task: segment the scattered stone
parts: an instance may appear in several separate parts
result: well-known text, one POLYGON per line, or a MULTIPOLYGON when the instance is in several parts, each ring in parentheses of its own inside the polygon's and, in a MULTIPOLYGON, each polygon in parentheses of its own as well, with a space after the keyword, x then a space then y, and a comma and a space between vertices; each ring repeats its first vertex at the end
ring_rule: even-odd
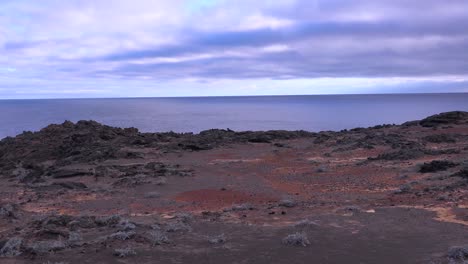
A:
POLYGON ((307 219, 303 219, 305 220, 301 220, 295 223, 294 226, 295 227, 301 228, 305 227, 314 226, 318 226, 318 223, 315 222, 307 219))
POLYGON ((409 160, 418 158, 424 155, 424 151, 420 149, 401 149, 401 150, 393 152, 389 152, 380 154, 376 157, 371 157, 367 159, 373 161, 376 160, 409 160))
POLYGON ((167 178, 165 177, 160 176, 162 177, 157 177, 154 183, 157 185, 165 185, 167 182, 167 178))
POLYGON ((456 246, 451 248, 450 248, 447 254, 447 256, 450 260, 463 261, 465 264, 464 260, 468 260, 468 246, 456 246))
POLYGON ((225 243, 227 239, 226 238, 224 234, 220 234, 222 235, 215 236, 208 239, 209 243, 214 244, 221 244, 225 243))
POLYGON ((282 243, 286 245, 298 246, 302 246, 305 247, 309 245, 310 245, 310 241, 309 241, 307 236, 305 233, 301 233, 297 232, 298 233, 291 234, 282 239, 282 243))
POLYGON ((6 204, 0 207, 0 217, 9 218, 16 218, 15 211, 16 211, 14 206, 11 204, 6 204))
POLYGON ((157 198, 161 197, 161 194, 159 192, 153 191, 151 192, 149 192, 144 194, 144 198, 148 198, 149 199, 153 198, 157 198))
POLYGON ((244 204, 234 205, 229 209, 224 210, 226 211, 238 211, 253 210, 254 208, 251 204, 247 203, 244 204))
POLYGON ((87 187, 84 183, 78 182, 61 182, 57 183, 53 183, 52 186, 58 186, 63 187, 63 188, 72 190, 75 189, 87 189, 87 187))
POLYGON ((13 237, 6 241, 2 248, 0 250, 0 257, 12 257, 17 256, 21 254, 21 251, 22 239, 18 237, 13 237))
POLYGON ((136 251, 130 248, 124 248, 122 249, 115 249, 114 251, 114 255, 121 258, 127 258, 125 257, 135 256, 137 254, 136 251))
POLYGON ((408 193, 412 188, 410 184, 403 184, 405 185, 401 185, 398 189, 394 191, 394 194, 399 194, 408 193))
POLYGON ((420 167, 419 172, 422 173, 429 173, 433 172, 444 171, 450 168, 458 166, 458 165, 459 164, 448 161, 446 161, 435 160, 428 163, 425 163, 420 167))
POLYGON ((430 135, 423 138, 423 140, 424 140, 431 143, 456 143, 456 142, 455 138, 451 135, 445 134, 436 134, 434 135, 430 135))
POLYGON ((282 200, 278 203, 279 206, 284 207, 291 208, 296 206, 297 204, 298 203, 290 199, 284 199, 282 200))
POLYGON ((452 175, 450 176, 453 177, 460 177, 464 179, 468 180, 468 168, 464 168, 466 169, 463 169, 452 175))
POLYGON ((87 169, 61 169, 54 172, 52 172, 52 177, 55 178, 68 178, 82 176, 86 176, 93 175, 93 172, 89 169, 85 168, 87 169))
POLYGON ((353 212, 357 212, 361 211, 361 208, 359 206, 351 205, 349 206, 344 207, 344 210, 347 211, 353 212))
POLYGON ((322 173, 327 172, 327 169, 324 167, 320 167, 316 169, 317 174, 318 173, 322 173))

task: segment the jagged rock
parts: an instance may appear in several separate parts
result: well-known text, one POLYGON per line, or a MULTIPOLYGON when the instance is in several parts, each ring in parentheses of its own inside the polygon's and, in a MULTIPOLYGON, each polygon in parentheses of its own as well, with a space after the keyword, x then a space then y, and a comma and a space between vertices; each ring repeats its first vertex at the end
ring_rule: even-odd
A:
POLYGON ((55 178, 67 178, 81 176, 93 175, 93 171, 87 168, 83 168, 85 169, 63 169, 52 172, 52 177, 55 178))
POLYGON ((456 124, 465 123, 468 121, 468 112, 456 111, 452 111, 454 112, 447 112, 431 116, 424 119, 419 122, 420 125, 424 127, 436 127, 442 125, 456 124))
POLYGON ((21 248, 23 240, 21 238, 17 237, 13 237, 2 243, 0 241, 0 256, 3 257, 12 257, 17 256, 21 254, 21 248))

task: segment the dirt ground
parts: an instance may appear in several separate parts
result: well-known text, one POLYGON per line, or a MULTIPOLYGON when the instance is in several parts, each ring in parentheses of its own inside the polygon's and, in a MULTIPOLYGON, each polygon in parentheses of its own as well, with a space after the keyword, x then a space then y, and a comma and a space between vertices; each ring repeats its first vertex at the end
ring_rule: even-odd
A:
POLYGON ((252 132, 246 133, 212 130, 200 135, 167 133, 147 134, 103 126, 94 122, 66 123, 49 127, 35 133, 26 132, 16 137, 2 140, 0 144, 0 263, 289 263, 466 263, 468 257, 468 112, 451 112, 400 125, 387 125, 336 132, 252 132))

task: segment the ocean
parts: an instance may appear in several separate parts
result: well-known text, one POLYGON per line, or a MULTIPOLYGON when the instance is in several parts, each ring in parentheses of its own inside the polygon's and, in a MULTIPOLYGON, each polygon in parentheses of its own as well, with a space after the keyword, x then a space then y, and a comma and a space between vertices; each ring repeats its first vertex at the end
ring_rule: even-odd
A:
POLYGON ((121 127, 135 127, 144 132, 163 132, 167 131, 184 132, 197 132, 213 128, 229 128, 236 131, 255 130, 306 130, 310 131, 337 130, 372 126, 380 124, 399 124, 407 121, 419 119, 441 112, 459 110, 468 111, 468 94, 390 94, 386 95, 331 95, 220 97, 153 98, 86 99, 51 99, 29 100, 0 100, 0 138, 16 135, 24 131, 36 131, 52 123, 61 123, 66 120, 76 121, 81 120, 95 120, 107 125, 121 127))

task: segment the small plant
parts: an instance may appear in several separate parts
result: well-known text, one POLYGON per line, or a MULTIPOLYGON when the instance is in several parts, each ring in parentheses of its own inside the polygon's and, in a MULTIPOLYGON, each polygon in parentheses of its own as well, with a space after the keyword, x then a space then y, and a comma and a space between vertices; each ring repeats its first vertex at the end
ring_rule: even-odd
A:
POLYGON ((160 245, 165 244, 170 242, 169 238, 162 232, 159 230, 152 230, 150 231, 149 231, 146 237, 151 244, 154 245, 160 245))
POLYGON ((192 221, 193 219, 193 215, 190 213, 184 212, 180 212, 175 215, 176 219, 178 219, 180 221, 184 223, 188 223, 192 221))
POLYGON ((119 222, 118 227, 120 231, 127 231, 134 230, 136 227, 136 225, 128 220, 129 219, 123 219, 119 222))
POLYGON ((191 231, 191 227, 185 223, 180 221, 176 221, 174 222, 170 222, 166 224, 165 231, 168 232, 179 232, 179 231, 183 232, 187 231, 191 231))
POLYGON ((110 238, 114 239, 123 240, 127 240, 132 238, 136 233, 133 231, 121 231, 114 233, 109 236, 110 238))
POLYGON ((67 241, 69 245, 76 245, 81 244, 79 243, 83 240, 82 239, 81 235, 77 232, 70 232, 69 234, 68 241, 67 241))
POLYGON ((122 219, 123 218, 119 215, 112 215, 110 216, 97 218, 95 221, 97 225, 102 226, 112 226, 110 227, 117 225, 122 219))
POLYGON ((282 239, 282 243, 286 245, 298 246, 302 246, 305 247, 309 245, 310 245, 310 241, 309 241, 307 236, 305 233, 301 233, 297 232, 298 233, 291 234, 282 239))
POLYGON ((38 254, 41 254, 58 251, 66 248, 67 245, 61 240, 51 240, 47 241, 38 241, 32 244, 31 248, 33 253, 34 252, 38 254))
POLYGON ((136 251, 130 248, 124 248, 122 249, 115 249, 114 251, 114 255, 118 257, 123 258, 131 256, 135 256, 136 255, 136 251))

